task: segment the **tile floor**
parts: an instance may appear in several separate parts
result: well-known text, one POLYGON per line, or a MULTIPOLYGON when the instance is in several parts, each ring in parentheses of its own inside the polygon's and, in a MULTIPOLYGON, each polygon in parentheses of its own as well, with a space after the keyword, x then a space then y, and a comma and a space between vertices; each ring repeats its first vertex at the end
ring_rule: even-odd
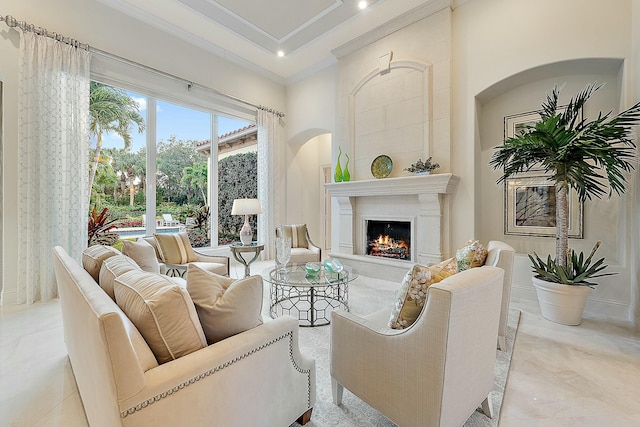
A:
MULTIPOLYGON (((577 327, 556 325, 541 318, 537 302, 511 300, 511 307, 520 309, 522 313, 499 423, 500 427, 553 426, 640 426, 640 336, 633 333, 629 325, 588 317, 577 327)), ((59 302, 55 301, 27 306, 0 306, 0 426, 87 426, 82 407, 63 343, 59 302)), ((271 266, 270 262, 258 262, 251 267, 254 273, 271 266)), ((232 275, 242 275, 243 267, 235 264, 232 275)))

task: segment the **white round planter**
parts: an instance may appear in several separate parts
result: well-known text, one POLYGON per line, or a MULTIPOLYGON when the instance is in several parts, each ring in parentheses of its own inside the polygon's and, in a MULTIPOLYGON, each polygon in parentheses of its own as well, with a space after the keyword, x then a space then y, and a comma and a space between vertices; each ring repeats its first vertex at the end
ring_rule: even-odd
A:
POLYGON ((586 300, 592 289, 587 286, 579 286, 567 285, 549 282, 533 277, 532 279, 537 295, 543 317, 550 321, 566 325, 579 325, 582 320, 582 315, 586 304, 586 300))

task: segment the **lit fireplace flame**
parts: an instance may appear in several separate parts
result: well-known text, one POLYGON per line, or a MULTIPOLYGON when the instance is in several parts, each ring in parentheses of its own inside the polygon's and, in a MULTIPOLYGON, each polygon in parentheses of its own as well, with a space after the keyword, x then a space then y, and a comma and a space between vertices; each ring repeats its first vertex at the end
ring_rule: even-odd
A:
POLYGON ((372 239, 369 243, 369 255, 400 259, 410 259, 409 245, 404 240, 396 240, 388 235, 381 234, 376 238, 372 239))

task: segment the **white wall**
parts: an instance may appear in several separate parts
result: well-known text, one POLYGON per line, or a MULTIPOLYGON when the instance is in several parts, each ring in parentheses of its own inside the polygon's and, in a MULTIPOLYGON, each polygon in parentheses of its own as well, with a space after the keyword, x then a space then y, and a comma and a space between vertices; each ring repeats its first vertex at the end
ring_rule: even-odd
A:
MULTIPOLYGON (((632 189, 631 222, 632 222, 631 239, 631 261, 630 265, 631 287, 631 318, 636 330, 640 332, 640 256, 637 255, 640 253, 640 188, 638 176, 640 171, 636 170, 636 176, 635 185, 632 189)), ((632 58, 631 83, 630 93, 635 100, 640 99, 640 0, 632 0, 632 28, 633 54, 632 58)))
POLYGON ((336 104, 337 65, 332 65, 303 80, 287 86, 286 91, 286 109, 287 115, 286 138, 289 145, 298 146, 303 144, 311 138, 320 134, 328 132, 335 133, 336 104))
POLYGON ((290 147, 288 156, 290 160, 287 165, 287 202, 286 223, 290 224, 307 223, 310 235, 315 244, 320 244, 323 240, 323 229, 324 213, 322 207, 324 192, 322 170, 323 166, 330 163, 331 145, 332 139, 331 134, 327 133, 313 138, 297 149, 290 147))
POLYGON ((286 186, 286 223, 307 223, 313 243, 320 244, 323 240, 323 229, 324 213, 322 207, 323 196, 321 193, 323 180, 321 172, 322 165, 331 164, 331 142, 335 132, 336 78, 337 67, 333 65, 324 69, 305 79, 287 86, 286 109, 287 113, 286 122, 287 147, 286 164, 287 175, 286 186))
MULTIPOLYGON (((285 111, 285 90, 283 86, 231 63, 223 59, 124 15, 96 1, 74 0, 4 0, 0 13, 65 35, 102 50, 218 90, 256 104, 266 105, 277 110, 285 111)), ((3 22, 0 26, 0 77, 4 84, 4 137, 3 141, 4 173, 3 197, 5 265, 16 265, 17 261, 17 205, 17 138, 18 32, 10 29, 3 22)), ((16 277, 15 268, 5 269, 3 296, 7 304, 15 301, 16 277)), ((189 95, 186 85, 182 85, 174 95, 188 99, 189 95)), ((92 61, 92 72, 109 73, 101 68, 101 61, 92 61)))
MULTIPOLYGON (((610 3, 594 0, 542 0, 534 2, 527 0, 472 0, 455 9, 453 15, 453 82, 454 92, 453 103, 453 172, 462 177, 454 202, 454 211, 461 213, 454 217, 454 246, 473 236, 483 238, 502 238, 509 241, 520 254, 535 250, 544 255, 553 247, 553 238, 507 238, 502 233, 503 215, 499 210, 503 188, 495 184, 496 174, 489 170, 490 148, 501 141, 502 117, 506 112, 514 113, 527 111, 536 106, 555 83, 566 83, 565 98, 594 79, 608 81, 607 88, 584 113, 629 106, 630 61, 624 62, 621 74, 612 69, 601 69, 597 58, 616 58, 620 61, 631 59, 631 10, 629 1, 617 1, 615 9, 610 3), (585 67, 563 68, 551 64, 574 59, 587 59, 585 67), (473 222, 462 212, 476 212, 473 222)), ((612 280, 604 280, 589 302, 586 311, 628 320, 630 293, 630 254, 630 197, 603 202, 588 203, 586 208, 585 241, 570 241, 578 250, 589 250, 596 239, 603 238, 603 245, 597 254, 607 258, 613 270, 622 272, 612 280)), ((518 258, 514 279, 522 289, 528 289, 529 265, 522 254, 518 258)))
POLYGON ((439 171, 450 172, 450 128, 451 112, 450 107, 451 89, 451 11, 447 8, 418 21, 339 59, 338 90, 338 127, 333 149, 333 158, 337 157, 339 146, 352 157, 352 179, 357 180, 373 179, 370 169, 371 163, 379 154, 389 155, 394 162, 390 177, 410 175, 402 170, 420 158, 433 157, 442 167, 439 171), (390 72, 382 75, 376 72, 380 66, 379 57, 393 52, 390 72), (420 110, 425 117, 416 117, 415 110, 420 110), (427 65, 424 69, 414 68, 418 64, 427 65))

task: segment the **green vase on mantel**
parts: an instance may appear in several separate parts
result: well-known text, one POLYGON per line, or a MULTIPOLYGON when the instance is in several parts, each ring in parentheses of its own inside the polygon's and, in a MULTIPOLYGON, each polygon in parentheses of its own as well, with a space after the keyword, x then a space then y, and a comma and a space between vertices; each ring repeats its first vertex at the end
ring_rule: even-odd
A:
POLYGON ((340 158, 342 154, 341 148, 339 146, 339 154, 337 159, 337 163, 334 176, 334 182, 342 182, 343 180, 343 172, 340 163, 340 158))
POLYGON ((344 170, 343 171, 343 176, 342 180, 343 182, 347 182, 350 181, 350 173, 348 169, 349 161, 350 160, 348 154, 345 153, 345 155, 347 159, 344 170))

